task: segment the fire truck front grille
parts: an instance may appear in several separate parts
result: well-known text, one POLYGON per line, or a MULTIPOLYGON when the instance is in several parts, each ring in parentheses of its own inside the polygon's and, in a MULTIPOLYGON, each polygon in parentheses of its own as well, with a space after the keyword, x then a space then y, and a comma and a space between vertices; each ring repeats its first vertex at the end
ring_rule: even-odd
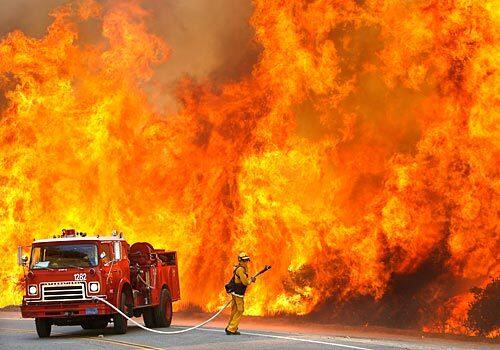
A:
POLYGON ((71 284, 66 283, 62 283, 53 283, 42 286, 42 295, 44 301, 61 301, 80 300, 85 298, 84 289, 84 283, 76 283, 72 282, 71 284))

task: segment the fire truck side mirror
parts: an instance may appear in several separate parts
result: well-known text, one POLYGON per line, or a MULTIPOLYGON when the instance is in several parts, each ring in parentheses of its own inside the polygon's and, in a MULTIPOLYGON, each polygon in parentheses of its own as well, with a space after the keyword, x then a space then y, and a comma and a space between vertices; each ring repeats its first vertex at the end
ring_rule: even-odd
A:
POLYGON ((17 256, 18 260, 18 265, 21 266, 26 266, 28 261, 28 257, 22 255, 22 248, 20 245, 18 248, 18 252, 17 256))
POLYGON ((121 243, 119 242, 114 242, 114 260, 118 260, 117 261, 121 259, 121 243))

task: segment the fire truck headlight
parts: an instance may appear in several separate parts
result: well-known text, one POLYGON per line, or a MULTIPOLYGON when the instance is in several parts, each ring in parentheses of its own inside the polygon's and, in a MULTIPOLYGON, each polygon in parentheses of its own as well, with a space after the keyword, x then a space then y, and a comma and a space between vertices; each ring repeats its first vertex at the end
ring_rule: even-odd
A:
POLYGON ((100 286, 99 287, 99 282, 90 282, 89 284, 89 288, 90 292, 95 293, 99 292, 100 286))
POLYGON ((28 288, 28 294, 31 295, 37 295, 38 293, 38 287, 35 285, 30 285, 28 288))

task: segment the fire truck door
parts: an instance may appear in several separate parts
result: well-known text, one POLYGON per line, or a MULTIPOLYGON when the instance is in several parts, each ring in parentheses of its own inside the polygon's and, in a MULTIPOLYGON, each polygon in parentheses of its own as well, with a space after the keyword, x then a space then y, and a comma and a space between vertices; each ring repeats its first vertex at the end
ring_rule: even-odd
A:
POLYGON ((113 284, 120 279, 120 270, 116 256, 117 255, 114 250, 114 248, 111 242, 103 242, 101 245, 103 254, 101 256, 104 263, 103 266, 103 270, 107 285, 112 288, 113 284))

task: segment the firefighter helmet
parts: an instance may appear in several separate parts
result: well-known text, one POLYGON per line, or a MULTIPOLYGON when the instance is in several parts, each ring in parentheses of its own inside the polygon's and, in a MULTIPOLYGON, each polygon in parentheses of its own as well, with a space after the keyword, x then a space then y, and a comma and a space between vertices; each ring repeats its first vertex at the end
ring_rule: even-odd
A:
POLYGON ((241 252, 238 256, 238 261, 250 261, 250 257, 244 252, 241 252))

